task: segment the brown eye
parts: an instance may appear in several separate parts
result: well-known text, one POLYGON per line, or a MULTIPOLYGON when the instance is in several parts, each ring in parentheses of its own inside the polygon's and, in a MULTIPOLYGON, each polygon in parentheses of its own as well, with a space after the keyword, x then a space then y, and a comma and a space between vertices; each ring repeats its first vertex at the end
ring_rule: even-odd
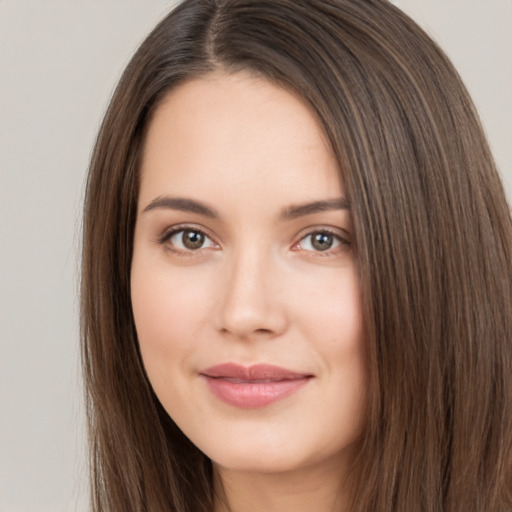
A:
POLYGON ((214 248, 218 246, 205 234, 201 231, 196 229, 179 229, 166 236, 161 242, 167 244, 177 251, 185 252, 196 251, 206 248, 214 248))
POLYGON ((182 235, 182 242, 184 247, 191 250, 195 250, 201 248, 204 243, 205 237, 203 234, 197 231, 185 230, 182 235))
POLYGON ((325 251, 329 249, 333 246, 334 240, 334 235, 327 233, 315 233, 311 235, 311 245, 318 251, 325 251))
POLYGON ((331 250, 340 249, 344 246, 350 246, 349 242, 338 235, 327 231, 314 231, 303 237, 297 246, 298 249, 315 253, 326 253, 331 250))

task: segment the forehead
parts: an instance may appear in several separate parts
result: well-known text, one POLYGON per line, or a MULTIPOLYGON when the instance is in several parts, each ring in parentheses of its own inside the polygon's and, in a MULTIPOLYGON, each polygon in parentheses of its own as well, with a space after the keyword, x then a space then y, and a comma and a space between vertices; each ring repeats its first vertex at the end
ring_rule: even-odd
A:
POLYGON ((148 130, 144 148, 141 170, 141 199, 149 200, 158 195, 206 194, 213 191, 220 196, 241 195, 249 190, 252 197, 268 197, 271 190, 273 195, 286 193, 291 202, 318 198, 317 196, 337 196, 341 192, 337 165, 323 132, 310 111, 296 95, 263 79, 243 73, 227 75, 217 73, 186 82, 170 91, 156 110, 148 130))

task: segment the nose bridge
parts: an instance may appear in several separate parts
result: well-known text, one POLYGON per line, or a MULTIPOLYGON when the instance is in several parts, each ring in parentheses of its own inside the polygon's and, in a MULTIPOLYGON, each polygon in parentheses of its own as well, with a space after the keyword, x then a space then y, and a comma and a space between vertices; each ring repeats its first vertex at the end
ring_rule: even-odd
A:
POLYGON ((223 301, 220 305, 220 327, 222 331, 230 333, 239 338, 246 338, 258 335, 274 336, 282 332, 285 327, 286 321, 283 305, 279 303, 279 296, 276 292, 276 263, 270 251, 262 248, 260 244, 252 242, 244 245, 234 252, 228 262, 229 270, 223 283, 224 289, 223 301))

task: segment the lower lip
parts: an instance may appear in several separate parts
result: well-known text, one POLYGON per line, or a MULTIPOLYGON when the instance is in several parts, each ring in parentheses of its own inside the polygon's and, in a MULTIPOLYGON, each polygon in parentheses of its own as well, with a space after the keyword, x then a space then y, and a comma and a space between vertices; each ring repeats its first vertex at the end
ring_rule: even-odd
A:
POLYGON ((232 379, 205 377, 210 389, 215 396, 226 403, 233 406, 241 408, 257 408, 264 407, 287 397, 298 391, 309 382, 310 377, 299 378, 295 379, 276 381, 261 382, 249 381, 243 381, 232 379))

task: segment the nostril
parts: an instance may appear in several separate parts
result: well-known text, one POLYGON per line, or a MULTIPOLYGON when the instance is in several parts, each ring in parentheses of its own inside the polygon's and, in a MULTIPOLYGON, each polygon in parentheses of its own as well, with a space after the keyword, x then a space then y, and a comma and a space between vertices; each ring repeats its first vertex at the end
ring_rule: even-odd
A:
POLYGON ((255 330, 255 333, 260 334, 270 334, 273 332, 269 329, 260 328, 255 330))

